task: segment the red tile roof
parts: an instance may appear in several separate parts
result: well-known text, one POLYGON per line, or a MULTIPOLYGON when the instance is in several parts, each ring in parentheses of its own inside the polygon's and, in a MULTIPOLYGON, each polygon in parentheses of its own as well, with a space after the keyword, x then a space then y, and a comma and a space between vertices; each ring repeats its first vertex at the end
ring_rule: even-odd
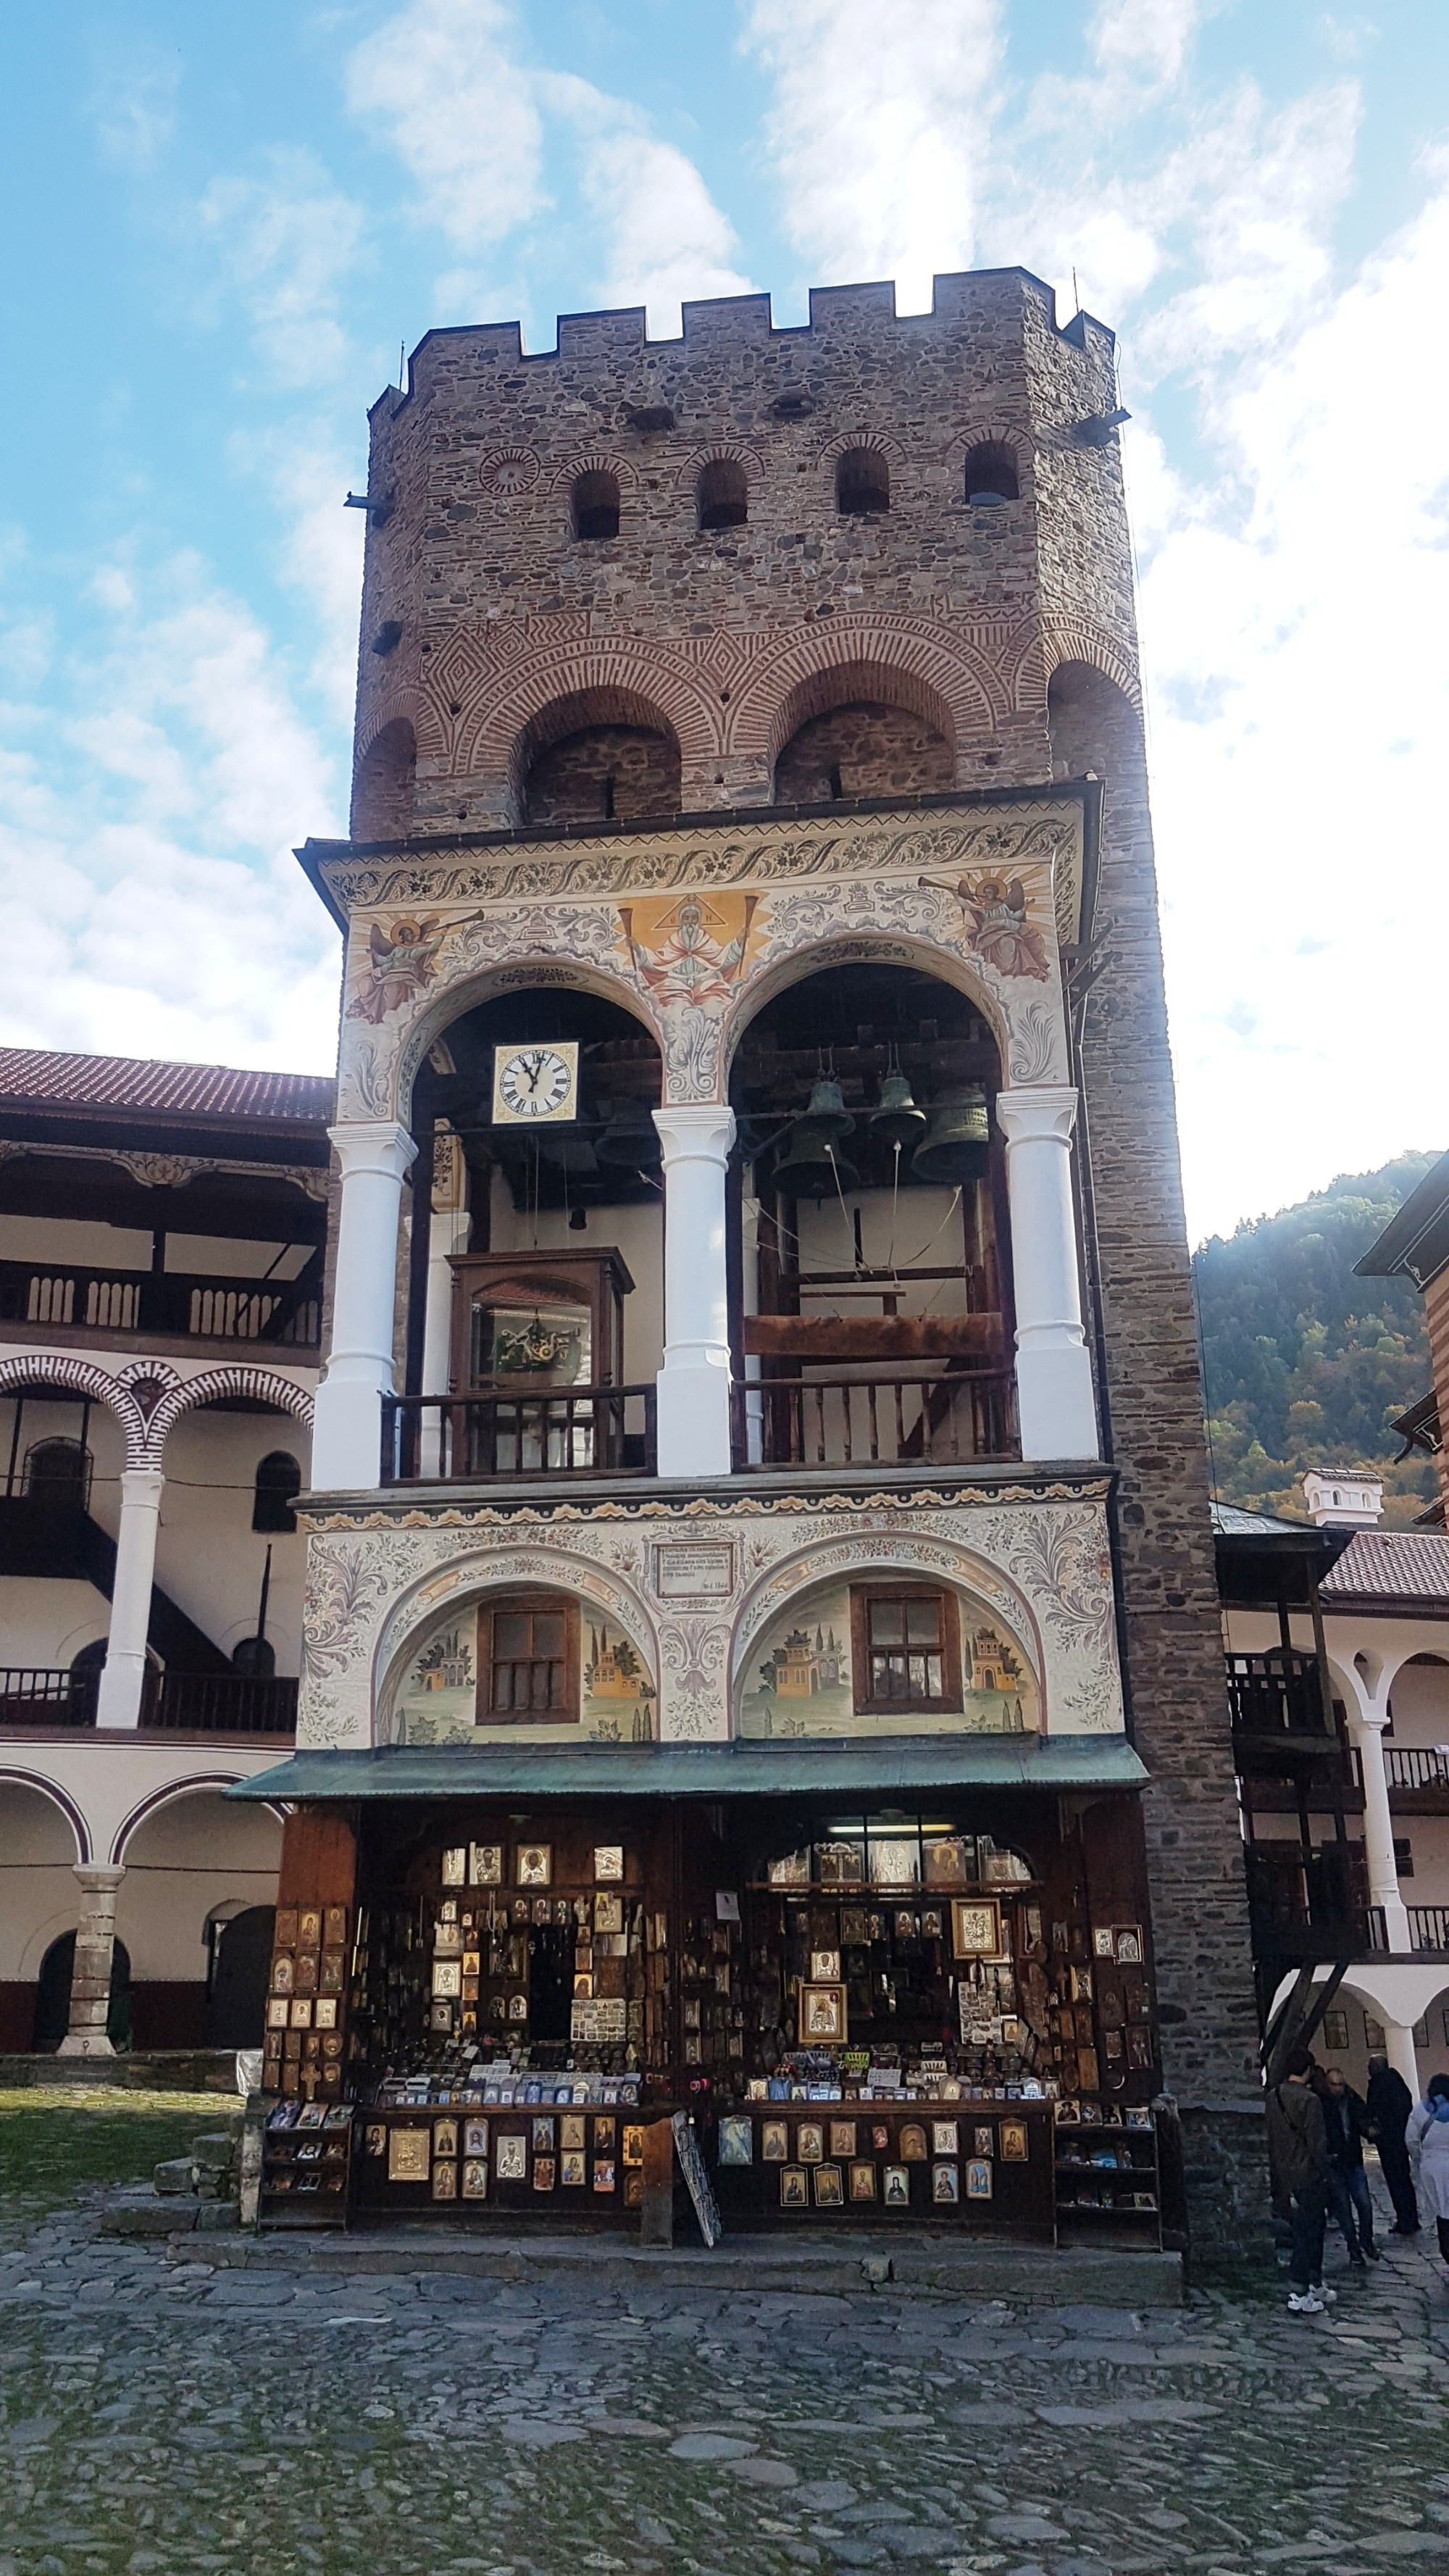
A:
POLYGON ((1449 1535, 1415 1530, 1358 1530, 1342 1556, 1319 1586, 1326 1606, 1341 1606, 1346 1600, 1431 1605, 1449 1612, 1449 1535))
POLYGON ((18 1048, 0 1047, 0 1104, 145 1111, 183 1116, 301 1120, 325 1123, 334 1113, 335 1085, 330 1077, 18 1048))

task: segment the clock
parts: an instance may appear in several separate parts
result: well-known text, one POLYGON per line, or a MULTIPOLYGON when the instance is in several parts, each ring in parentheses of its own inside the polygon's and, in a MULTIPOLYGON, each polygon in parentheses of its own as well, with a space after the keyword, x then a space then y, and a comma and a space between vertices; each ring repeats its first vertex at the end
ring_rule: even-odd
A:
POLYGON ((527 1126, 545 1123, 573 1123, 577 1115, 578 1043, 574 1040, 498 1047, 495 1051, 493 1110, 494 1124, 527 1126))

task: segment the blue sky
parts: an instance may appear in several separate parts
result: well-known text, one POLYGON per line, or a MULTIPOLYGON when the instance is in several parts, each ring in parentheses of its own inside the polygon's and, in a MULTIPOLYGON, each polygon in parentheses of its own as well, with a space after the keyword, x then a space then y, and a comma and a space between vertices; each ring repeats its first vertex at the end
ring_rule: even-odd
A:
POLYGON ((333 1056, 337 946, 289 854, 296 840, 343 826, 361 533, 342 496, 363 483, 365 408, 429 324, 521 316, 529 346, 549 346, 557 310, 646 300, 655 333, 677 331, 679 296, 768 288, 780 321, 803 319, 808 285, 892 275, 904 308, 927 303, 931 271, 1021 260, 1120 331, 1174 1038, 1192 1230, 1220 1229, 1401 1149, 1449 1142, 1444 1103, 1445 846, 1438 775, 1449 690, 1449 448, 1443 299, 1449 272, 1449 13, 1438 0, 1335 9, 1281 0, 747 0, 709 13, 679 0, 368 0, 73 3, 8 23, 9 148, 0 175, 11 369, 0 502, 0 1036, 9 1041, 316 1069, 333 1056))

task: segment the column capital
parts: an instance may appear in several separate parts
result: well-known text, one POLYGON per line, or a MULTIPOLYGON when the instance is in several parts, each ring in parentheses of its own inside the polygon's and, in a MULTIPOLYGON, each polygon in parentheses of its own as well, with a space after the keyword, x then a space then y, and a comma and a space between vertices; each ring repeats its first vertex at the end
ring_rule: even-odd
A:
POLYGON ((1077 1114, 1078 1094, 1075 1087, 1067 1085, 1044 1085, 1003 1090, 996 1095, 996 1117, 1009 1145, 1038 1138, 1067 1144, 1071 1138, 1077 1114))
POLYGON ((74 1874, 85 1894, 112 1894, 119 1886, 127 1872, 123 1864, 106 1864, 72 1864, 74 1874))
POLYGON ((690 1104, 660 1107, 651 1114, 662 1141, 665 1167, 684 1159, 701 1159, 725 1165, 736 1137, 736 1115, 728 1104, 690 1104))
POLYGON ((394 1120, 341 1123, 328 1129, 327 1134, 339 1157, 344 1180, 356 1173, 372 1172, 400 1183, 418 1153, 417 1143, 405 1126, 394 1120))
POLYGON ((123 1499, 128 1498, 143 1505, 153 1501, 159 1506, 166 1482, 164 1470, 157 1466, 123 1467, 120 1478, 123 1499))

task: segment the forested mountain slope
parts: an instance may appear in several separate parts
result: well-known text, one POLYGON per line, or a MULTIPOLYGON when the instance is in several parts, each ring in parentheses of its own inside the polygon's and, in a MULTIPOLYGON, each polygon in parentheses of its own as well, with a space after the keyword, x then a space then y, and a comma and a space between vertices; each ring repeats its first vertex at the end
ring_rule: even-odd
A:
POLYGON ((1372 1463, 1385 1476, 1385 1523, 1404 1525, 1423 1509, 1435 1490, 1434 1470, 1423 1457, 1393 1466, 1401 1444, 1387 1424, 1429 1389, 1430 1375, 1421 1296, 1408 1279, 1356 1279, 1353 1266, 1438 1157, 1412 1152, 1369 1174, 1339 1177, 1321 1194, 1199 1246, 1194 1262, 1216 1490, 1221 1499, 1268 1511, 1302 1513, 1294 1482, 1304 1467, 1372 1463))

